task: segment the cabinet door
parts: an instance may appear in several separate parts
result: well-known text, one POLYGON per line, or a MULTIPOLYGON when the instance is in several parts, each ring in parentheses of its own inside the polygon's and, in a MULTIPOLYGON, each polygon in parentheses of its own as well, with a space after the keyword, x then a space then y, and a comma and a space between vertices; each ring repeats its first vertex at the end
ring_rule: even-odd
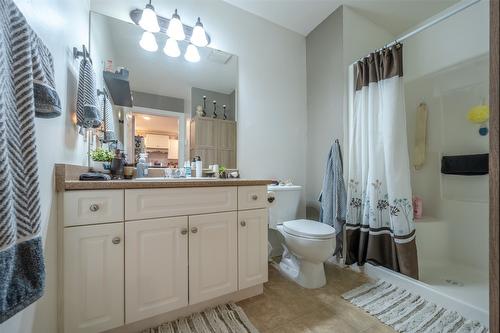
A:
POLYGON ((179 141, 176 139, 170 139, 169 142, 168 159, 178 159, 179 147, 179 141))
POLYGON ((236 150, 236 122, 224 120, 220 120, 218 133, 219 137, 218 142, 218 148, 228 150, 236 150))
POLYGON ((191 144, 193 148, 210 148, 217 149, 217 126, 218 122, 214 119, 199 117, 197 117, 192 121, 191 126, 192 140, 191 144))
POLYGON ((123 233, 123 223, 116 223, 88 226, 69 227, 64 229, 64 333, 101 332, 124 324, 124 254, 123 233))
POLYGON ((208 168, 208 166, 213 164, 217 164, 217 151, 216 149, 208 148, 204 148, 200 149, 192 149, 191 152, 191 160, 196 156, 200 156, 202 160, 202 164, 204 168, 208 168))
POLYGON ((188 304, 188 222, 187 217, 177 217, 125 222, 125 238, 126 242, 125 255, 125 292, 126 296, 125 315, 126 324, 180 308, 188 304))
POLYGON ((189 237, 189 303, 194 304, 226 294, 237 291, 237 212, 223 213, 189 216, 190 239, 189 237))
POLYGON ((236 167, 236 155, 234 150, 227 150, 219 149, 218 154, 218 164, 225 167, 229 169, 235 169, 236 167))
POLYGON ((268 214, 267 209, 255 209, 257 210, 238 211, 238 254, 239 290, 266 282, 268 279, 268 253, 267 249, 268 239, 268 214))

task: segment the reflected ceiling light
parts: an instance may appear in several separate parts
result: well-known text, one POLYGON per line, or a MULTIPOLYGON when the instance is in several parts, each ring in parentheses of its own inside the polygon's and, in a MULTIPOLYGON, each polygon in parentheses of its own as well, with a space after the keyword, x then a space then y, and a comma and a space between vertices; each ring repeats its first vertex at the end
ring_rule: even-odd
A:
POLYGON ((160 25, 159 27, 157 16, 155 12, 154 8, 151 4, 150 0, 148 5, 147 3, 142 13, 142 14, 141 18, 138 23, 140 27, 144 29, 145 31, 154 32, 159 32, 160 30, 160 25))
POLYGON ((154 52, 157 51, 158 47, 155 37, 151 32, 147 31, 145 31, 142 35, 141 39, 139 43, 141 47, 145 50, 150 52, 154 52))
POLYGON ((180 49, 179 48, 177 40, 176 40, 172 38, 168 38, 165 44, 165 46, 163 50, 165 54, 171 57, 179 57, 181 53, 180 49))
POLYGON ((175 11, 171 18, 167 29, 166 34, 170 37, 177 40, 184 40, 185 38, 185 34, 183 25, 177 12, 176 8, 175 11))
POLYGON ((191 43, 196 46, 200 47, 204 47, 208 45, 208 41, 205 30, 199 16, 193 29, 191 38, 190 39, 191 43))
POLYGON ((185 60, 195 63, 200 61, 200 55, 198 51, 197 47, 192 44, 189 44, 186 50, 186 52, 184 56, 185 60))
POLYGON ((149 120, 152 118, 148 116, 143 116, 143 119, 145 120, 149 120))

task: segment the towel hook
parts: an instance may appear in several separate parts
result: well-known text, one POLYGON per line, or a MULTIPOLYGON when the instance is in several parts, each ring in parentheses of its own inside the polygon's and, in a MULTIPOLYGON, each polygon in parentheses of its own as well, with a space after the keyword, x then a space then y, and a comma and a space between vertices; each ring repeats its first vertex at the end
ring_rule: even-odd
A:
POLYGON ((73 55, 75 59, 77 59, 81 57, 85 60, 88 58, 91 64, 92 62, 92 60, 88 51, 85 46, 86 45, 82 45, 82 51, 79 51, 77 47, 73 47, 73 55))

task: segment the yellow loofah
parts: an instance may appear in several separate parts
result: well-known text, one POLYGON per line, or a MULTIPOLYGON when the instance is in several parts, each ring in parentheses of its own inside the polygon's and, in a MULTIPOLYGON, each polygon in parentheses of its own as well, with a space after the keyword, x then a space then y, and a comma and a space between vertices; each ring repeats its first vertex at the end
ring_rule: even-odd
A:
POLYGON ((486 122, 489 118, 489 107, 486 105, 479 105, 472 107, 469 111, 467 115, 467 119, 471 122, 476 123, 482 123, 486 122))

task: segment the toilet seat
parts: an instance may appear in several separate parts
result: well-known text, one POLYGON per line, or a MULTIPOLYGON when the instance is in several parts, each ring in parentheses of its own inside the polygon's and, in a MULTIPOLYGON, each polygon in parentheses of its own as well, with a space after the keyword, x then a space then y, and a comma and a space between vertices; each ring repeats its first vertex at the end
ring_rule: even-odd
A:
POLYGON ((283 222, 283 231, 291 235, 299 237, 314 239, 330 239, 335 237, 335 229, 329 225, 311 220, 299 219, 300 220, 295 220, 283 222))

